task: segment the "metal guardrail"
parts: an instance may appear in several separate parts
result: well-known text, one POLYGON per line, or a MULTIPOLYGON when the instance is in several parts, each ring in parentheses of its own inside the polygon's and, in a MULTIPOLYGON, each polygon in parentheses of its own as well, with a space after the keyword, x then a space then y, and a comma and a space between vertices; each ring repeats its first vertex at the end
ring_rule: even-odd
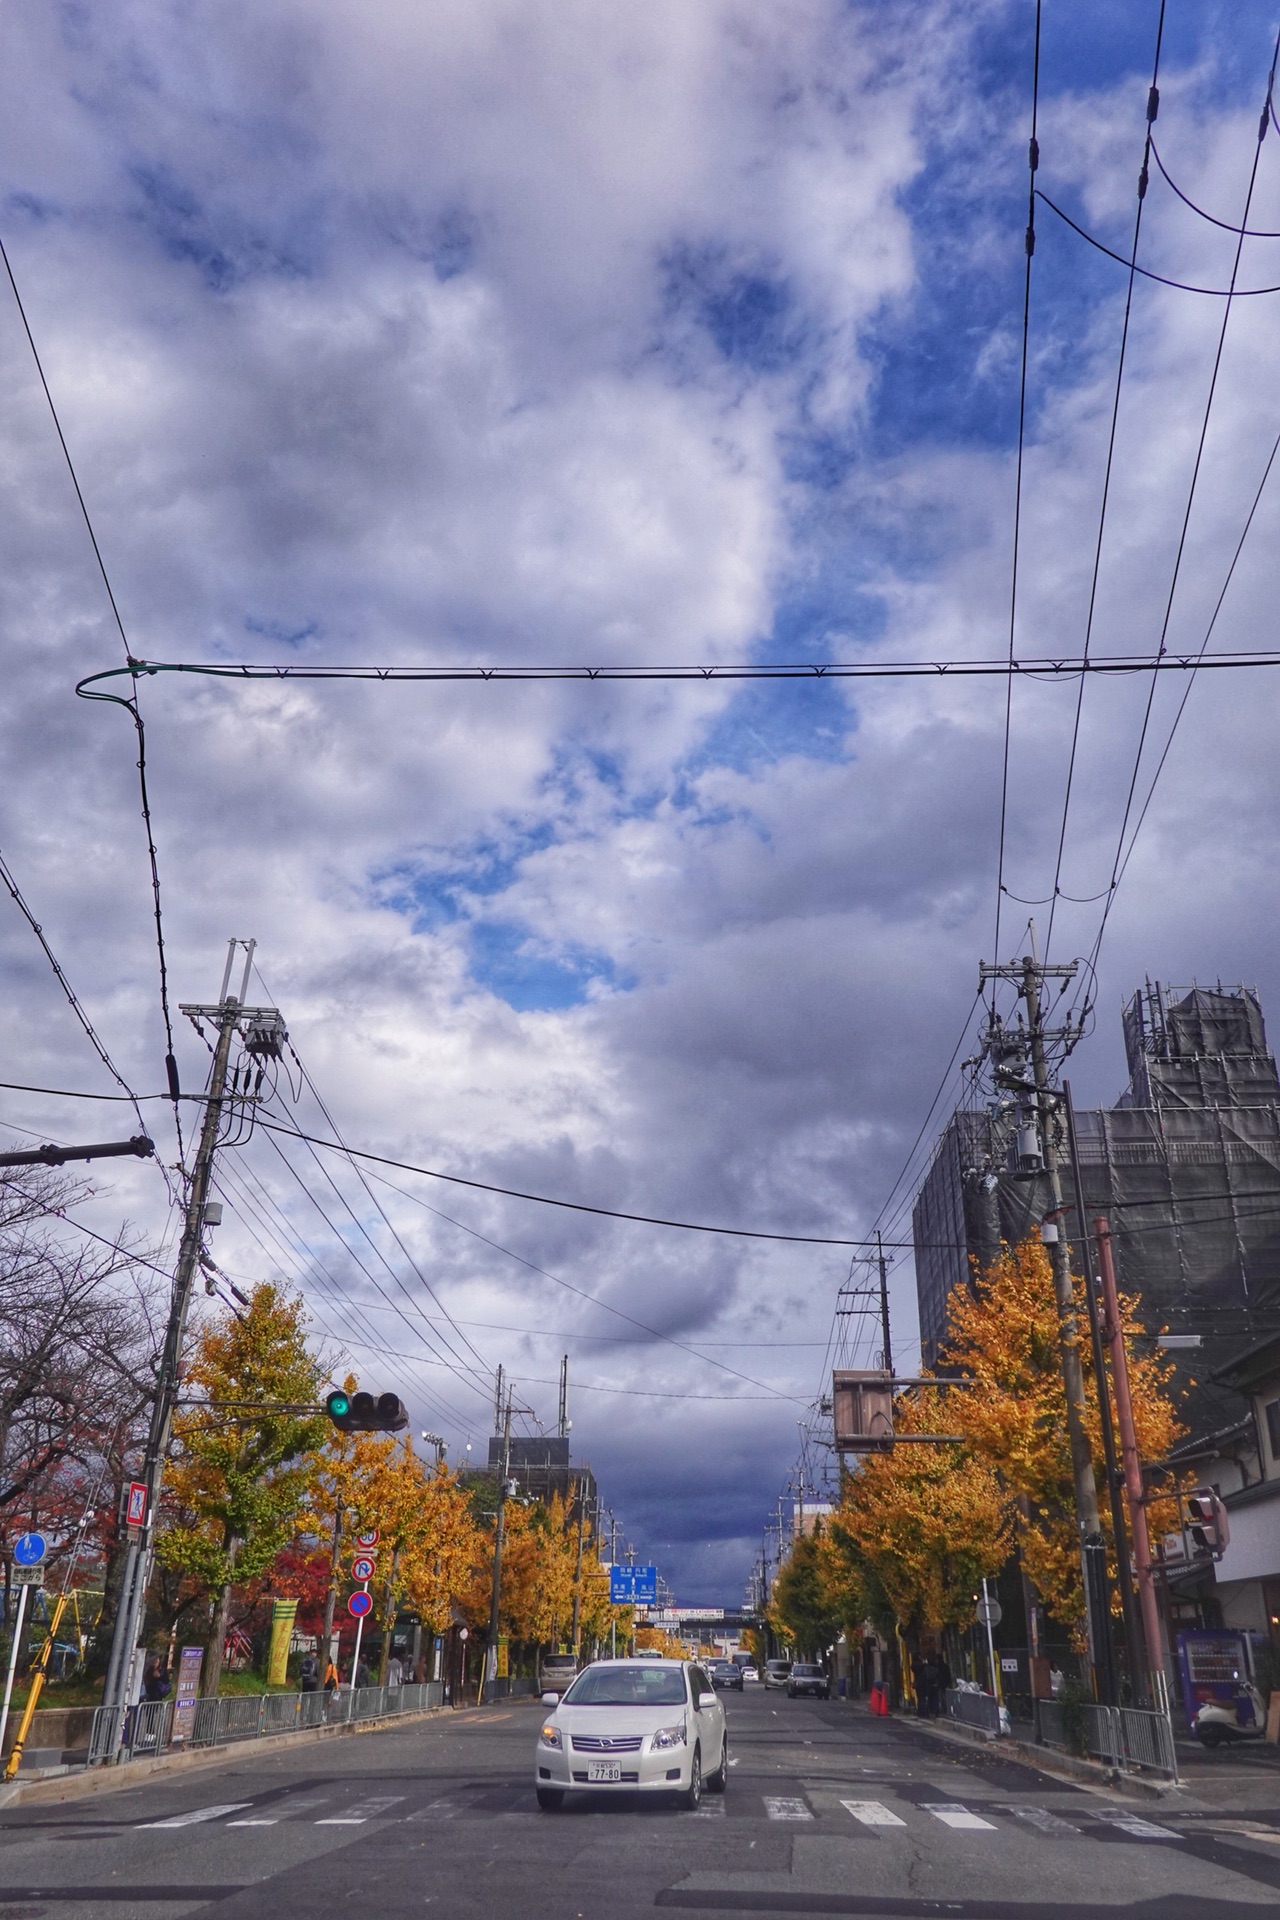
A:
MULTIPOLYGON (((215 1747, 243 1740, 265 1738, 327 1724, 338 1724, 435 1708, 443 1705, 443 1687, 439 1681, 394 1687, 343 1688, 336 1693, 282 1693, 257 1696, 229 1696, 197 1701, 190 1736, 179 1744, 193 1748, 215 1747)), ((173 1743, 173 1701, 143 1702, 132 1708, 96 1708, 88 1742, 89 1765, 151 1757, 169 1749, 173 1743)))
MULTIPOLYGON (((1112 1707, 1086 1703, 1080 1708, 1086 1753, 1119 1770, 1145 1770, 1157 1772, 1177 1782, 1178 1775, 1174 1737, 1170 1716, 1165 1712, 1129 1707, 1112 1707)), ((1035 1704, 1035 1736, 1038 1744, 1069 1749, 1063 1703, 1039 1699, 1035 1704)))
POLYGON ((957 1689, 947 1689, 944 1697, 947 1716, 957 1722, 977 1727, 994 1735, 999 1735, 1001 1728, 999 1703, 993 1695, 957 1689))

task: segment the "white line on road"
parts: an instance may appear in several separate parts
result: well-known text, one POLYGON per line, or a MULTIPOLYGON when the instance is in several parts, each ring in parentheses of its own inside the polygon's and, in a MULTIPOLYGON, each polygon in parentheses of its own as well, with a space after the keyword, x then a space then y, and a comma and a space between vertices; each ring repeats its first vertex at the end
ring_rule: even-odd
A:
POLYGON ((924 1805, 922 1809, 947 1826, 955 1829, 996 1831, 994 1824, 971 1812, 962 1805, 954 1803, 933 1803, 924 1805))
POLYGON ((1017 1806, 1008 1809, 1017 1819, 1047 1833, 1071 1834, 1077 1835, 1080 1829, 1046 1809, 1038 1807, 1017 1806))
POLYGON ((764 1796, 764 1805, 769 1819, 779 1821, 811 1821, 814 1816, 803 1799, 771 1796, 764 1796))
POLYGON ((1095 1817, 1100 1820, 1112 1825, 1132 1837, 1148 1839, 1179 1839, 1179 1835, 1171 1830, 1147 1821, 1126 1809, 1107 1809, 1097 1811, 1095 1817))
POLYGON ((194 1810, 190 1812, 161 1820, 137 1824, 139 1830, 180 1828, 188 1825, 215 1819, 230 1813, 239 1811, 252 1803, 239 1802, 214 1805, 194 1810))
POLYGON ((867 1826, 905 1826, 905 1821, 883 1804, 871 1801, 842 1800, 841 1805, 860 1823, 867 1826))
POLYGON ((404 1796, 396 1795, 368 1799, 351 1807, 346 1815, 322 1818, 313 1823, 319 1825, 333 1825, 362 1824, 373 1818, 377 1817, 391 1807, 397 1805, 403 1800, 404 1796))

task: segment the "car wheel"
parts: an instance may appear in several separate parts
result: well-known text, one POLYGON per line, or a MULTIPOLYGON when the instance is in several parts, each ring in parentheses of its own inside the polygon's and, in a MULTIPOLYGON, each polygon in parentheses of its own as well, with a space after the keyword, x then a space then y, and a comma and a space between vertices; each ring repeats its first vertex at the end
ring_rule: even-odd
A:
POLYGON ((536 1791, 537 1801, 539 1808, 544 1811, 556 1811, 562 1808, 566 1793, 561 1789, 538 1787, 536 1791))
POLYGON ((700 1804, 702 1789, 702 1777, 700 1747, 695 1746, 691 1764, 690 1785, 680 1796, 680 1804, 687 1811, 696 1812, 700 1804))
POLYGON ((707 1777, 706 1788, 711 1793, 721 1795, 725 1793, 727 1787, 728 1767, 727 1735, 722 1744, 722 1752, 720 1764, 715 1773, 707 1777))

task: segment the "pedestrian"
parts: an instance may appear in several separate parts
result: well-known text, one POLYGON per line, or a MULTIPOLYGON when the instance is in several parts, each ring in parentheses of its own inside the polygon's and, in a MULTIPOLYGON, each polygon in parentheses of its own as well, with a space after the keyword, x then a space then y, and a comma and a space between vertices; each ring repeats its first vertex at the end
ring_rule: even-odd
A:
POLYGON ((160 1655, 154 1654, 148 1657, 145 1665, 142 1686, 142 1698, 147 1701, 159 1701, 168 1697, 170 1690, 170 1677, 167 1667, 163 1663, 160 1655))
POLYGON ((369 1686, 370 1682, 370 1674, 366 1657, 362 1654, 354 1672, 353 1684, 357 1689, 369 1686))
POLYGON ((954 1687, 954 1677, 948 1661, 944 1652, 940 1650, 936 1656, 936 1663, 938 1679, 939 1703, 939 1712, 945 1707, 945 1694, 954 1687))
POLYGON ((331 1655, 326 1662, 323 1686, 324 1693, 331 1698, 337 1693, 340 1687, 340 1680, 337 1667, 331 1655))
POLYGON ((303 1693, 312 1693, 318 1690, 320 1685, 319 1665, 315 1654, 308 1652, 302 1658, 300 1669, 300 1688, 303 1693))
POLYGON ((389 1686, 399 1688, 403 1683, 404 1674, 402 1662, 398 1655, 393 1654, 388 1661, 387 1682, 389 1686))

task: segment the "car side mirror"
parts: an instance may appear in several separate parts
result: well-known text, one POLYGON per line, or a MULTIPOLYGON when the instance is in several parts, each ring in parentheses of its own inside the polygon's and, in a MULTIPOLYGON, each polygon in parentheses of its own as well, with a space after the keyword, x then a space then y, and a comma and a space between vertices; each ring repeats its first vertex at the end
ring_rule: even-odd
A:
POLYGON ((560 1695, 553 1691, 546 1691, 541 1696, 541 1703, 545 1706, 558 1706, 560 1703, 560 1695))
POLYGON ((698 1697, 697 1704, 699 1711, 716 1705, 717 1697, 714 1690, 701 1692, 698 1697))

